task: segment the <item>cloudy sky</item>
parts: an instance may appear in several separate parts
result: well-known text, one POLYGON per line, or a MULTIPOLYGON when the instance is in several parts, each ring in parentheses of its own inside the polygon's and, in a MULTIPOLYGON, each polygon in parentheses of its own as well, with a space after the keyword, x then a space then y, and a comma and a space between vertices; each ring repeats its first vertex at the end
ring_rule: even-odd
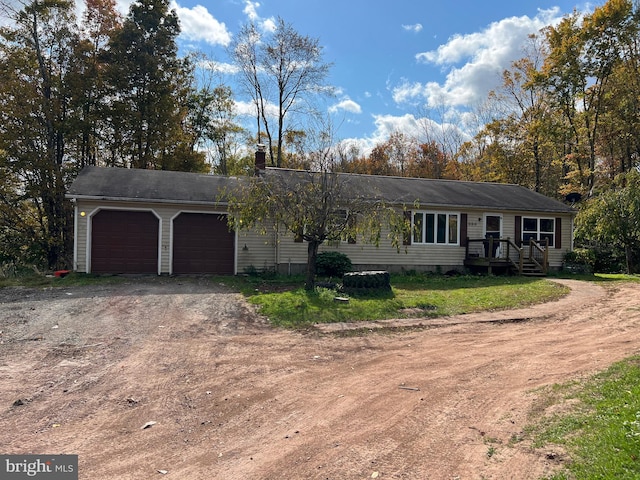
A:
MULTIPOLYGON (((315 37, 324 48, 325 60, 333 64, 328 82, 337 88, 338 95, 325 106, 332 115, 339 139, 358 139, 364 147, 386 139, 391 132, 398 130, 410 133, 416 128, 416 119, 428 111, 440 121, 448 119, 459 125, 461 113, 485 99, 488 92, 499 85, 501 72, 522 55, 522 49, 527 37, 575 10, 589 12, 606 0, 579 3, 575 0, 217 0, 172 0, 181 21, 182 33, 179 42, 181 51, 199 50, 223 66, 227 64, 226 48, 242 25, 250 19, 266 30, 272 28, 277 17, 281 17, 301 34, 315 37)), ((132 0, 118 0, 118 7, 125 15, 132 0)), ((228 68, 224 80, 233 87, 234 76, 228 68)))

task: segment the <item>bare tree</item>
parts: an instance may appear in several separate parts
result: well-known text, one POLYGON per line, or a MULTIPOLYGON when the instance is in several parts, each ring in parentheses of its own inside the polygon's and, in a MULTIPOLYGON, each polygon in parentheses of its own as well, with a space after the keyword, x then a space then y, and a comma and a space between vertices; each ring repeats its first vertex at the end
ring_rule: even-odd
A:
POLYGON ((271 165, 282 166, 283 150, 287 121, 294 112, 308 114, 313 112, 313 100, 317 96, 329 93, 333 90, 324 84, 331 65, 324 62, 322 48, 317 39, 299 34, 291 24, 286 23, 282 18, 278 18, 274 32, 270 35, 262 34, 255 25, 250 23, 244 27, 231 47, 231 56, 240 69, 246 93, 250 95, 257 112, 258 140, 261 144, 262 127, 266 136, 271 165))

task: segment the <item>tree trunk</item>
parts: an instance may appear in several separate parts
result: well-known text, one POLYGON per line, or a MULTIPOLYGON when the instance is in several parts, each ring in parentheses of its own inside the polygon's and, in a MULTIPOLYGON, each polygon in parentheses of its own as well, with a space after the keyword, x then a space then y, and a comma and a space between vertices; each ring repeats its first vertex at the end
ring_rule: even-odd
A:
POLYGON ((631 244, 627 243, 625 246, 625 253, 627 270, 627 274, 634 274, 633 253, 633 249, 631 244))
POLYGON ((308 291, 313 290, 315 285, 316 267, 316 261, 319 247, 320 243, 316 241, 309 241, 308 244, 307 273, 306 275, 305 288, 308 291))

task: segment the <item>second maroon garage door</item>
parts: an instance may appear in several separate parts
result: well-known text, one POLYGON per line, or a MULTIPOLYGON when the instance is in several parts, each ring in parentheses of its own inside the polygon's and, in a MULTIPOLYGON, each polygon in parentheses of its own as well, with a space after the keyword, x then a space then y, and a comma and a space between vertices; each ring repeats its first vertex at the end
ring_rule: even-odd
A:
POLYGON ((173 220, 173 274, 234 274, 234 243, 235 235, 228 228, 226 215, 194 213, 182 213, 173 220))

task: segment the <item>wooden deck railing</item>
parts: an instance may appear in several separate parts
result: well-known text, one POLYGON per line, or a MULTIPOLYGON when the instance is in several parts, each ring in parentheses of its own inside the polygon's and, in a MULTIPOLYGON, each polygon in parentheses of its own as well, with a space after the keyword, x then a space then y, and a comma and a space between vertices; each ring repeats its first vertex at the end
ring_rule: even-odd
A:
POLYGON ((542 245, 531 239, 527 248, 518 246, 509 238, 498 238, 491 237, 482 239, 467 239, 465 254, 465 260, 483 262, 489 266, 503 264, 511 266, 522 274, 525 268, 525 263, 532 264, 542 272, 546 274, 548 270, 548 239, 542 245))
POLYGON ((549 243, 547 238, 543 243, 539 243, 532 239, 530 239, 529 246, 529 260, 533 263, 546 275, 548 271, 548 249, 549 243))

